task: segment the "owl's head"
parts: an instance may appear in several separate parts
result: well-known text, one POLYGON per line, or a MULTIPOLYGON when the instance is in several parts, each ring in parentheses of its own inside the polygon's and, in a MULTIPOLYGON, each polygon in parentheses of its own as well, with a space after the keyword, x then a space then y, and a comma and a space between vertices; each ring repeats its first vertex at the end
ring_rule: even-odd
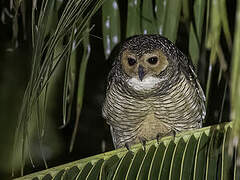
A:
POLYGON ((175 46, 171 42, 165 38, 159 35, 137 35, 139 36, 134 36, 128 39, 123 43, 117 60, 121 70, 124 82, 125 80, 129 86, 136 90, 150 90, 158 87, 160 82, 166 81, 174 74, 174 70, 176 66, 176 54, 177 54, 175 46))

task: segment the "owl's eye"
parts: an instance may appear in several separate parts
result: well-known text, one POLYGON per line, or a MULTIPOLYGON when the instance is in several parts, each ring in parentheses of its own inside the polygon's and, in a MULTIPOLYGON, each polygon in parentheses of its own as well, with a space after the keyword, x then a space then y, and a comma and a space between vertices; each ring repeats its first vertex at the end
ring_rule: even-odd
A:
POLYGON ((130 57, 126 60, 128 60, 128 64, 131 66, 133 66, 136 62, 137 61, 133 58, 130 57))
POLYGON ((152 57, 148 59, 147 58, 148 63, 152 65, 154 65, 158 62, 158 58, 156 57, 152 57))

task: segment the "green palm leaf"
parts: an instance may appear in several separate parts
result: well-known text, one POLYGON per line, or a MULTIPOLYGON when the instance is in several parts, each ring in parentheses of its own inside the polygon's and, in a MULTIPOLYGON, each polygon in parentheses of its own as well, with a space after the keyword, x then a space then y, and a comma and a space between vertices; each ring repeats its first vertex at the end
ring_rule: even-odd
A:
MULTIPOLYGON (((21 160, 22 174, 26 158, 26 154, 30 153, 29 148, 31 139, 30 120, 34 127, 36 126, 40 143, 40 149, 45 132, 45 125, 48 88, 48 84, 59 63, 65 60, 66 62, 65 88, 63 96, 64 101, 63 102, 63 126, 65 126, 67 122, 66 117, 66 111, 68 91, 73 92, 74 90, 73 85, 70 86, 73 70, 71 55, 73 48, 77 47, 84 37, 88 34, 89 30, 88 24, 91 18, 101 4, 101 0, 94 2, 93 1, 75 0, 68 1, 56 26, 50 24, 53 20, 48 16, 54 12, 54 1, 43 0, 45 1, 42 1, 37 23, 32 25, 33 48, 32 57, 33 61, 32 72, 23 100, 22 108, 19 117, 19 123, 17 127, 15 138, 14 147, 15 150, 14 155, 19 154, 18 150, 21 149, 20 154, 22 154, 21 160), (36 107, 37 111, 33 111, 36 107), (37 112, 35 117, 34 112, 37 112)), ((34 5, 32 11, 33 17, 34 18, 36 13, 34 5)), ((15 164, 15 158, 13 158, 13 164, 15 164)), ((35 22, 33 18, 33 24, 35 22)), ((84 66, 85 70, 86 66, 84 66)))
POLYGON ((164 137, 158 142, 155 140, 147 142, 145 149, 139 144, 132 146, 130 151, 124 148, 97 155, 77 161, 66 164, 35 173, 19 178, 17 179, 63 179, 67 178, 72 179, 76 178, 79 179, 136 179, 215 179, 228 179, 233 177, 232 171, 234 166, 234 161, 227 163, 228 153, 225 148, 229 142, 230 132, 232 128, 232 123, 225 123, 214 126, 207 127, 200 129, 177 134, 176 137, 164 137))

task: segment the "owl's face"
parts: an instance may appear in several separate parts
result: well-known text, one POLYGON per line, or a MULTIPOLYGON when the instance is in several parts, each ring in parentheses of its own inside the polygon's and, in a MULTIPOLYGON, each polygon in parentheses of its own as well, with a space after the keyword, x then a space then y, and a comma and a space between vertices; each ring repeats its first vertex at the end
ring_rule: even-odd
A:
POLYGON ((167 67, 168 63, 166 56, 163 54, 161 50, 156 50, 152 52, 148 53, 146 53, 141 56, 140 57, 133 53, 128 50, 126 50, 122 53, 121 62, 122 66, 125 73, 130 76, 130 77, 135 78, 141 81, 149 77, 155 77, 157 76, 167 67))
MULTIPOLYGON (((161 39, 161 36, 141 35, 129 39, 123 44, 118 61, 119 61, 121 69, 124 73, 123 74, 124 78, 123 79, 129 86, 138 91, 145 90, 149 90, 153 89, 157 87, 161 81, 166 80, 166 74, 162 75, 166 68, 172 64, 167 57, 163 51, 166 49, 163 42, 167 39, 161 39)), ((168 44, 170 42, 167 40, 168 44)))

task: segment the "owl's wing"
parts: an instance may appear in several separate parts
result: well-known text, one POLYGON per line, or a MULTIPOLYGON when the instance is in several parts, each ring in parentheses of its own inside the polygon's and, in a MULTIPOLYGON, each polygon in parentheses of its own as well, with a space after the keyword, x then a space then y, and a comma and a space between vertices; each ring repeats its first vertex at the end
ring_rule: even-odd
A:
POLYGON ((110 130, 112 138, 112 139, 114 146, 115 150, 117 147, 117 138, 116 140, 117 135, 116 135, 112 126, 110 126, 110 130))
POLYGON ((115 68, 113 67, 109 73, 108 75, 107 82, 107 92, 109 90, 111 85, 113 81, 114 76, 115 72, 114 74, 115 68))
POLYGON ((181 70, 184 74, 185 76, 195 88, 199 97, 200 102, 202 109, 202 119, 204 119, 206 114, 206 110, 205 105, 206 100, 205 95, 201 86, 197 78, 197 76, 195 72, 194 67, 191 60, 190 60, 179 50, 178 49, 179 61, 179 65, 181 70))

